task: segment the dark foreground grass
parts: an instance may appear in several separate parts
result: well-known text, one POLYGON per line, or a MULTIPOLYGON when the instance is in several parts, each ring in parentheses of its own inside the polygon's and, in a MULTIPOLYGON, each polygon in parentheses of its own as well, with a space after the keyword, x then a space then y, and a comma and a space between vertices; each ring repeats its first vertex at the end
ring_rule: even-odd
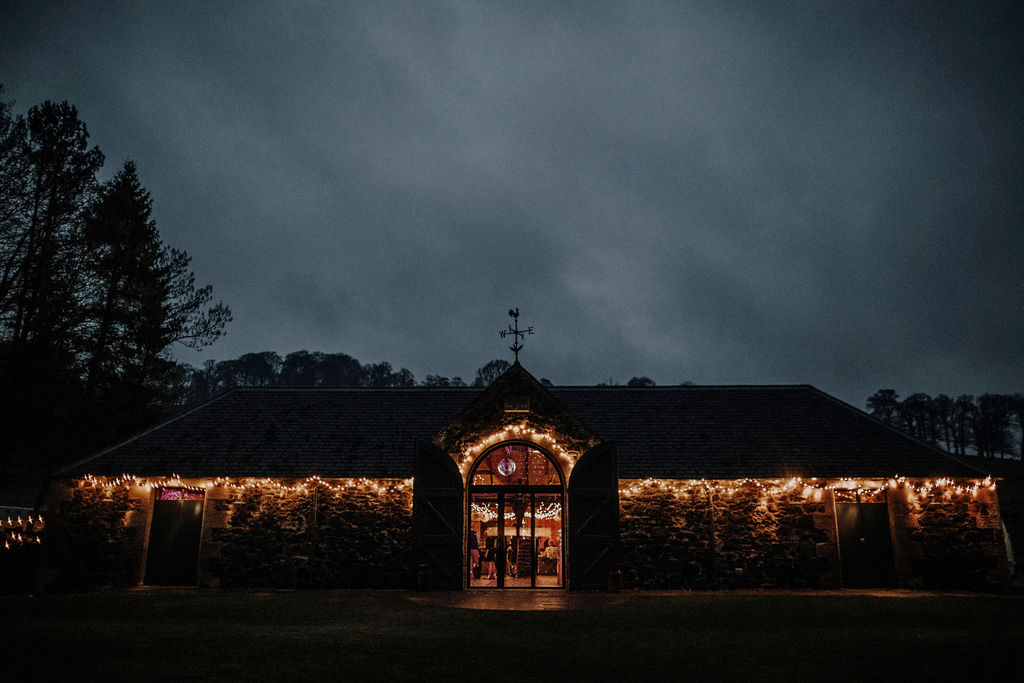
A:
POLYGON ((467 610, 416 603, 405 592, 244 592, 177 590, 141 590, 77 595, 0 598, 0 627, 4 656, 2 680, 390 680, 543 681, 566 680, 902 680, 1021 680, 1024 662, 1024 600, 1013 597, 926 595, 904 596, 698 593, 673 595, 632 594, 619 602, 582 609, 540 612, 467 610))

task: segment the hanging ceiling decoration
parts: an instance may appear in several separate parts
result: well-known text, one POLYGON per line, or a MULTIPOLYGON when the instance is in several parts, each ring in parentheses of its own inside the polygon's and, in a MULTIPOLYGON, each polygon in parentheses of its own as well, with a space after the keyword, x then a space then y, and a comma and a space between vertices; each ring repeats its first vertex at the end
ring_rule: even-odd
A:
POLYGON ((497 469, 500 475, 507 477, 516 471, 516 462, 507 456, 505 456, 498 464, 497 469))

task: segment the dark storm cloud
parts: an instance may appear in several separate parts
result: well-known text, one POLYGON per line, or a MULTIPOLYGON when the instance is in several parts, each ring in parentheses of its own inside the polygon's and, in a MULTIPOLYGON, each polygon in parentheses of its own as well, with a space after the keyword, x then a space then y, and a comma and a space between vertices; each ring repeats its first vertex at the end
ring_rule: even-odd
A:
POLYGON ((417 374, 470 375, 489 358, 509 355, 496 334, 513 304, 537 330, 523 355, 528 368, 559 383, 589 383, 646 374, 664 383, 810 382, 857 404, 879 387, 931 392, 1021 391, 1024 276, 1021 20, 1013 4, 913 5, 876 2, 759 4, 403 4, 195 4, 78 6, 74 3, 11 3, 0 20, 0 77, 21 110, 47 97, 75 102, 112 167, 131 156, 153 196, 164 239, 194 255, 194 268, 236 311, 228 336, 204 355, 222 359, 257 350, 321 349, 407 366, 417 374))

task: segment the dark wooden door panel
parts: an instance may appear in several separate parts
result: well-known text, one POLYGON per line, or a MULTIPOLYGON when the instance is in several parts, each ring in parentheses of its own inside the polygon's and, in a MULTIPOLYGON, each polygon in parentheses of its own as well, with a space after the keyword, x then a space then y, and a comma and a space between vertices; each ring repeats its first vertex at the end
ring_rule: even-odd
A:
POLYGON ((454 462, 445 452, 428 442, 417 442, 415 447, 414 466, 413 528, 414 550, 414 564, 418 585, 425 588, 458 590, 462 588, 462 555, 463 497, 462 476, 454 462))
POLYGON ((154 504, 153 516, 151 524, 145 583, 149 585, 195 585, 204 501, 200 500, 157 500, 154 504))
POLYGON ((880 588, 895 587, 896 580, 887 503, 836 502, 837 526, 843 575, 843 585, 848 588, 880 588))
POLYGON ((586 452, 574 466, 568 486, 569 540, 569 589, 607 589, 609 572, 617 560, 619 537, 619 507, 618 500, 617 449, 613 442, 598 445, 586 452))

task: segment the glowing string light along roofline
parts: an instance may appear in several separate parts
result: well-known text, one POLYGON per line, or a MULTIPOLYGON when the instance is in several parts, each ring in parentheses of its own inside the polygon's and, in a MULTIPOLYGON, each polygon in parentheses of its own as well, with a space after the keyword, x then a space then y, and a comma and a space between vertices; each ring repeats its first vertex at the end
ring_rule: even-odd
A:
MULTIPOLYGON (((801 492, 830 491, 845 491, 864 494, 880 493, 884 490, 904 489, 919 495, 927 496, 936 491, 975 495, 982 489, 997 490, 997 484, 992 478, 960 480, 949 477, 910 479, 902 475, 885 478, 872 477, 810 478, 799 477, 767 479, 744 478, 735 480, 675 479, 646 478, 620 487, 619 493, 629 496, 650 488, 657 488, 681 495, 696 489, 732 494, 752 486, 769 495, 793 492, 799 488, 801 492), (867 481, 873 482, 883 478, 885 483, 869 486, 862 485, 867 481)), ((88 473, 75 483, 79 486, 93 486, 107 489, 136 487, 149 489, 164 487, 188 488, 196 491, 213 488, 225 488, 237 490, 268 488, 285 491, 307 491, 314 487, 323 487, 333 491, 368 489, 378 492, 401 491, 413 487, 413 478, 347 478, 325 479, 315 474, 293 484, 286 484, 280 479, 265 477, 219 477, 215 478, 195 477, 202 480, 198 485, 187 484, 176 473, 168 477, 143 477, 127 474, 103 478, 88 473)), ((35 521, 43 522, 40 514, 35 521)))
POLYGON ((45 526, 42 514, 28 514, 25 520, 18 514, 15 520, 8 516, 5 522, 0 519, 0 535, 3 539, 2 551, 12 551, 17 548, 29 545, 42 545, 41 535, 45 526))
POLYGON ((167 477, 142 477, 126 474, 108 478, 87 474, 78 483, 82 485, 96 486, 108 489, 119 487, 136 487, 151 490, 155 488, 181 488, 194 491, 199 491, 214 488, 225 488, 235 490, 255 490, 265 488, 290 492, 308 491, 318 486, 333 491, 370 489, 378 493, 411 489, 413 482, 412 478, 347 478, 325 479, 317 475, 308 476, 292 484, 287 484, 282 480, 293 480, 298 478, 242 477, 220 477, 212 478, 204 477, 186 478, 203 480, 198 484, 187 484, 178 474, 167 477))
POLYGON ((648 488, 659 488, 677 495, 688 495, 693 489, 701 489, 721 494, 732 495, 752 485, 762 493, 771 496, 793 492, 799 488, 804 497, 811 497, 815 492, 842 491, 864 495, 878 494, 886 490, 904 489, 920 496, 927 496, 938 489, 944 492, 976 495, 981 489, 996 490, 996 483, 989 475, 983 479, 972 479, 970 485, 965 485, 952 478, 922 478, 913 483, 905 476, 886 477, 883 484, 872 486, 858 485, 858 482, 877 481, 877 477, 845 477, 833 479, 792 477, 787 479, 759 479, 747 478, 735 480, 719 480, 697 479, 681 480, 648 478, 632 484, 620 487, 619 493, 626 496, 634 495, 648 488))

